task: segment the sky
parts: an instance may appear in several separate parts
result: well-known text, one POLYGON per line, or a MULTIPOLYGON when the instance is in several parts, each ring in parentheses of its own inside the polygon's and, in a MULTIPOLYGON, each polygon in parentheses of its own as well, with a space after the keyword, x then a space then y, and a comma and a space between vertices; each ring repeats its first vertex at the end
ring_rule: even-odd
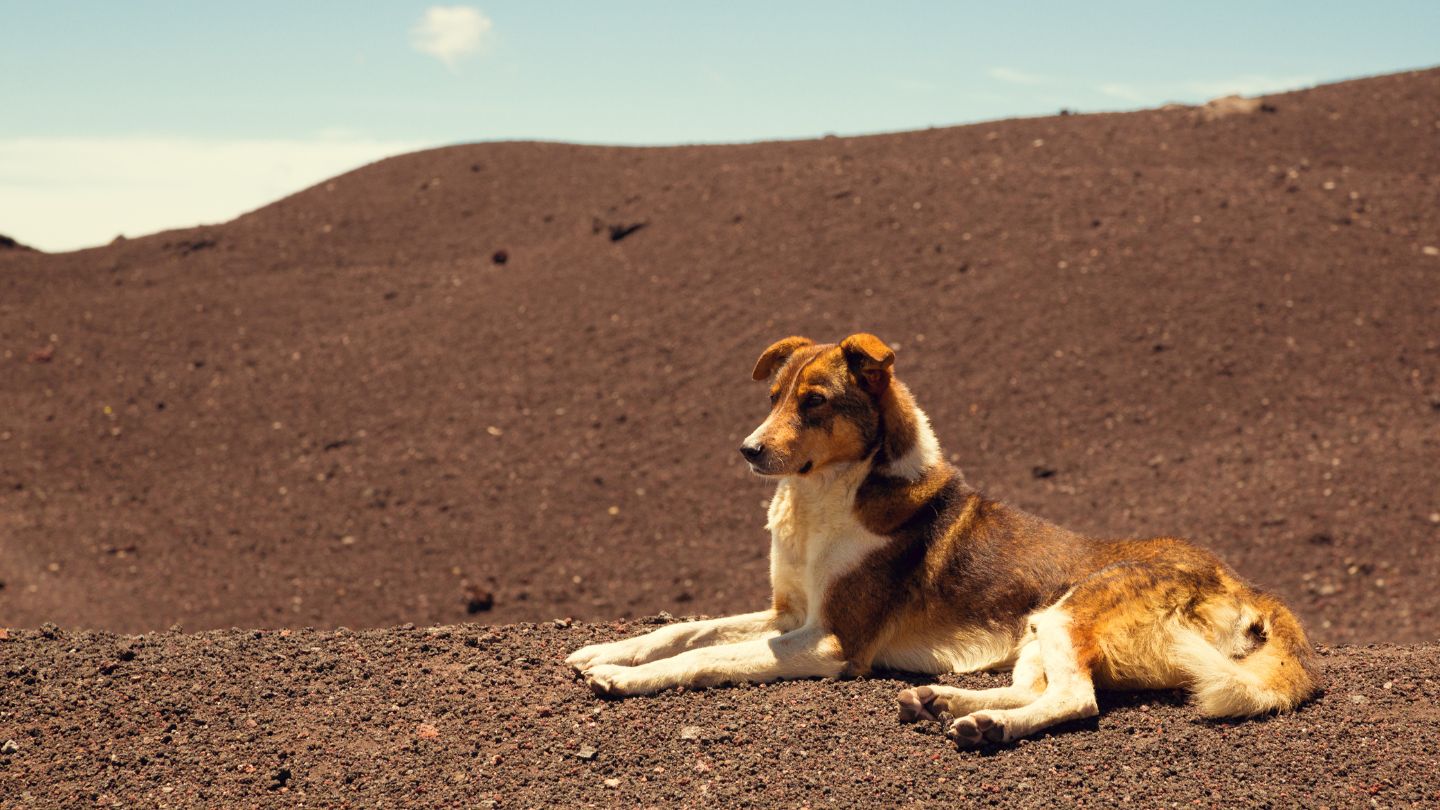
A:
POLYGON ((1440 4, 1437 0, 1269 2, 918 2, 875 3, 729 0, 723 3, 640 0, 469 3, 168 0, 0 0, 0 232, 43 250, 71 250, 166 229, 227 220, 324 179, 383 157, 432 146, 490 140, 538 140, 636 145, 749 141, 895 131, 1058 112, 1138 109, 1173 101, 1197 103, 1228 93, 1257 94, 1440 64, 1440 4))

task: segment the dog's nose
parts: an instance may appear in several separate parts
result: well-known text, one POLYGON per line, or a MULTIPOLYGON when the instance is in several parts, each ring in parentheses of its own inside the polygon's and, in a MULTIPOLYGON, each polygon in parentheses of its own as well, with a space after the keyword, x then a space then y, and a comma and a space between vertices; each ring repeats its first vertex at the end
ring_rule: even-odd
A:
POLYGON ((755 462, 763 453, 764 449, 763 445, 751 445, 747 444, 741 446, 740 451, 747 461, 755 462))

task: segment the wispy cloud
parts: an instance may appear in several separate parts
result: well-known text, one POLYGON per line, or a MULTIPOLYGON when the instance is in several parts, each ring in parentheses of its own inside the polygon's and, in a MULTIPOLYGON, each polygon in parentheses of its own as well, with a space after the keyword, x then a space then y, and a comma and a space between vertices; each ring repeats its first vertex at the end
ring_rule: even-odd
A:
POLYGON ((106 243, 118 234, 137 236, 161 230, 224 221, 340 173, 378 159, 433 144, 369 139, 341 130, 307 139, 203 139, 157 136, 0 138, 0 231, 43 250, 72 250, 106 243))
POLYGON ((428 8, 410 32, 410 42, 416 50, 435 57, 452 70, 456 69, 460 59, 480 51, 486 43, 493 28, 493 21, 478 9, 467 6, 433 6, 428 8))
POLYGON ((991 67, 986 70, 986 74, 992 78, 1009 83, 1034 86, 1051 83, 1051 78, 1006 67, 991 67))

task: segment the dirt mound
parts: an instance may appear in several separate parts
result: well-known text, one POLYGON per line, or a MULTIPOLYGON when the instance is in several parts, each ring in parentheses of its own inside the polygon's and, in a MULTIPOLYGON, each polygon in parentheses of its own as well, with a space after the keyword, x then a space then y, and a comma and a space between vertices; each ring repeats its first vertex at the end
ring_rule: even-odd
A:
POLYGON ((35 249, 21 243, 11 237, 0 233, 0 253, 8 251, 21 251, 34 252, 35 249))
MULTIPOLYGON (((47 630, 17 632, 0 644, 0 664, 14 688, 0 689, 0 742, 14 742, 0 758, 0 804, 40 808, 115 804, 155 806, 501 806, 886 806, 904 803, 1022 806, 1205 803, 1219 806, 1425 804, 1440 800, 1432 770, 1440 749, 1431 730, 1440 718, 1440 645, 1322 649, 1329 690, 1295 714, 1247 723, 1201 721, 1178 694, 1102 695, 1102 715, 1010 747, 959 753, 934 724, 898 725, 893 695, 912 682, 884 676, 860 681, 814 681, 681 693, 615 702, 600 701, 572 680, 562 653, 586 642, 617 637, 617 628, 545 626, 458 626, 399 630, 166 633, 135 637, 47 630)), ((963 676, 950 682, 989 686, 994 676, 963 676)))
POLYGON ((765 411, 765 393, 746 379, 756 354, 776 336, 799 333, 826 340, 867 329, 899 347, 898 369, 929 413, 948 452, 986 491, 1079 529, 1103 535, 1183 534, 1217 549, 1243 573, 1293 602, 1320 642, 1433 639, 1440 619, 1440 507, 1435 460, 1440 452, 1440 189, 1440 72, 1427 70, 1265 98, 1274 111, 1202 121, 1192 109, 1020 120, 885 136, 731 146, 635 149, 516 143, 461 146, 405 155, 349 173, 224 225, 170 232, 67 255, 10 254, 0 272, 0 622, 128 630, 193 627, 493 622, 752 609, 766 600, 765 483, 747 475, 735 449, 765 411))

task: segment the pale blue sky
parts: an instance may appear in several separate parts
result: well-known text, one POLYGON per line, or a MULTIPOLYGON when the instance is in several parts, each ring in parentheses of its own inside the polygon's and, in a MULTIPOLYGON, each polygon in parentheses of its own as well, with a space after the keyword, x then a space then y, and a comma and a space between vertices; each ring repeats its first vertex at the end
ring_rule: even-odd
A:
POLYGON ((1175 101, 1196 102, 1229 92, 1257 93, 1440 63, 1440 2, 1047 2, 1008 3, 918 2, 498 2, 465 3, 472 13, 438 18, 443 27, 469 28, 425 53, 416 47, 414 31, 434 4, 419 2, 207 2, 0 0, 0 231, 49 249, 71 248, 152 230, 226 218, 370 159, 428 145, 495 139, 534 139, 635 144, 752 140, 900 130, 1058 111, 1128 109, 1175 101))

